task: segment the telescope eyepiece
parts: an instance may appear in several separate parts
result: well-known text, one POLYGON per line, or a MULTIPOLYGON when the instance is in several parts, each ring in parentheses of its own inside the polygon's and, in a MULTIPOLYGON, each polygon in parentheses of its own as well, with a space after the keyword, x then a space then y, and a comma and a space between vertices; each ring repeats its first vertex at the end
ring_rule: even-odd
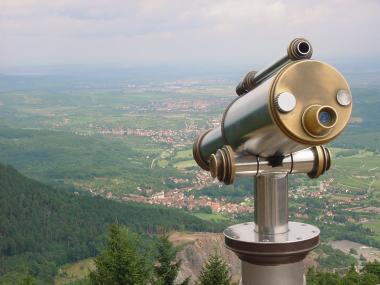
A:
POLYGON ((289 45, 287 49, 287 54, 283 57, 265 69, 257 72, 253 71, 249 72, 241 82, 237 85, 236 90, 236 94, 239 96, 245 95, 261 84, 276 73, 290 62, 299 60, 303 60, 310 59, 312 55, 313 51, 310 42, 305 39, 301 38, 295 38, 289 45))
POLYGON ((312 55, 313 51, 310 42, 305 39, 301 38, 295 38, 290 44, 288 48, 288 54, 289 58, 293 60, 310 59, 312 55))
POLYGON ((299 42, 297 46, 297 50, 299 54, 304 54, 302 55, 308 54, 308 53, 310 50, 310 45, 306 42, 299 42))
POLYGON ((323 137, 329 134, 330 131, 335 125, 337 123, 338 115, 336 111, 333 107, 329 106, 311 105, 305 111, 303 115, 302 121, 305 131, 314 137, 323 137))

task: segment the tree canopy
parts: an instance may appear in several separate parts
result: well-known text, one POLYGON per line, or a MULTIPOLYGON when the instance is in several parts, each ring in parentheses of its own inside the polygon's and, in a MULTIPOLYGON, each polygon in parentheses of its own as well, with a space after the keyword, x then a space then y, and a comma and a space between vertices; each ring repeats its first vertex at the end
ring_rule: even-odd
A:
POLYGON ((28 276, 33 276, 38 284, 51 284, 59 266, 68 263, 99 255, 99 250, 103 247, 108 226, 116 221, 120 224, 127 226, 131 231, 141 234, 144 241, 150 235, 170 230, 211 231, 221 231, 223 226, 202 220, 182 210, 166 208, 165 207, 107 200, 100 197, 91 197, 84 194, 72 193, 53 188, 22 175, 10 166, 0 165, 0 284, 17 284, 28 276))
POLYGON ((229 272, 229 268, 225 262, 218 254, 215 253, 209 257, 208 261, 204 264, 200 274, 199 279, 197 285, 232 285, 231 276, 229 272))
POLYGON ((90 273, 90 285, 147 285, 151 274, 150 267, 147 258, 145 258, 141 248, 139 248, 139 242, 138 238, 126 229, 116 224, 112 224, 110 228, 105 250, 95 259, 96 270, 90 273))

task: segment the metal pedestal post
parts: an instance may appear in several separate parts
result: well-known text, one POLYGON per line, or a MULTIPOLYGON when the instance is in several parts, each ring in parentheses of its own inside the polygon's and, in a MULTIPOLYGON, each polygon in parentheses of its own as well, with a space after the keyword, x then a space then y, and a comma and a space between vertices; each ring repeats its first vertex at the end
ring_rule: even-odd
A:
POLYGON ((226 246, 236 253, 242 262, 242 272, 241 285, 306 285, 304 274, 303 260, 310 251, 319 245, 319 229, 314 226, 306 224, 294 222, 288 222, 288 178, 286 173, 272 173, 270 174, 260 175, 256 177, 254 196, 255 206, 255 222, 234 225, 228 228, 224 232, 226 246))
POLYGON ((277 234, 283 234, 288 232, 288 177, 286 173, 276 173, 278 174, 261 175, 256 177, 256 181, 254 190, 255 224, 255 232, 257 233, 265 239, 273 240, 277 234))
POLYGON ((304 266, 302 261, 291 263, 286 264, 269 266, 252 264, 247 262, 242 261, 242 278, 240 284, 249 285, 266 285, 270 284, 297 285, 306 285, 306 282, 304 274, 304 266))

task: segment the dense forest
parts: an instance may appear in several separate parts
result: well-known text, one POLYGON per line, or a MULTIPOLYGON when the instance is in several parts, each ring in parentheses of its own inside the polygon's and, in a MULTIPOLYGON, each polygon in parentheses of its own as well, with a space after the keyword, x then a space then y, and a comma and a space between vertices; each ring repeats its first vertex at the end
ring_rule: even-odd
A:
POLYGON ((99 197, 90 197, 58 190, 26 177, 17 172, 13 167, 0 165, 0 284, 12 284, 28 275, 35 276, 46 284, 50 283, 59 265, 92 256, 96 256, 103 245, 106 231, 109 224, 117 222, 146 237, 153 234, 170 230, 211 231, 221 231, 224 226, 202 220, 181 210, 171 209, 155 206, 132 203, 123 203, 109 200, 99 197))
POLYGON ((376 261, 374 262, 369 262, 359 271, 352 265, 349 269, 344 275, 340 275, 337 273, 318 271, 314 269, 309 270, 307 274, 307 284, 310 285, 375 285, 379 284, 380 280, 380 263, 376 261))

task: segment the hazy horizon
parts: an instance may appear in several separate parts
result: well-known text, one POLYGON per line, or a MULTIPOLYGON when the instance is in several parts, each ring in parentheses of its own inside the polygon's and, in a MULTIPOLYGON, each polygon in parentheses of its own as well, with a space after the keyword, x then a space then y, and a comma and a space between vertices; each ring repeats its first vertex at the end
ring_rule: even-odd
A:
POLYGON ((289 42, 295 37, 302 36, 310 40, 314 49, 314 58, 352 67, 364 61, 371 68, 376 68, 376 63, 380 62, 380 38, 375 36, 380 22, 378 15, 380 8, 380 2, 369 0, 357 2, 353 0, 315 1, 300 1, 273 0, 257 1, 248 0, 196 1, 172 1, 158 0, 128 1, 114 0, 82 1, 66 0, 58 1, 36 0, 3 0, 0 5, 0 34, 2 41, 0 48, 0 72, 22 69, 43 69, 61 66, 112 66, 134 68, 143 68, 173 66, 198 69, 220 67, 261 68, 283 55, 289 42))

